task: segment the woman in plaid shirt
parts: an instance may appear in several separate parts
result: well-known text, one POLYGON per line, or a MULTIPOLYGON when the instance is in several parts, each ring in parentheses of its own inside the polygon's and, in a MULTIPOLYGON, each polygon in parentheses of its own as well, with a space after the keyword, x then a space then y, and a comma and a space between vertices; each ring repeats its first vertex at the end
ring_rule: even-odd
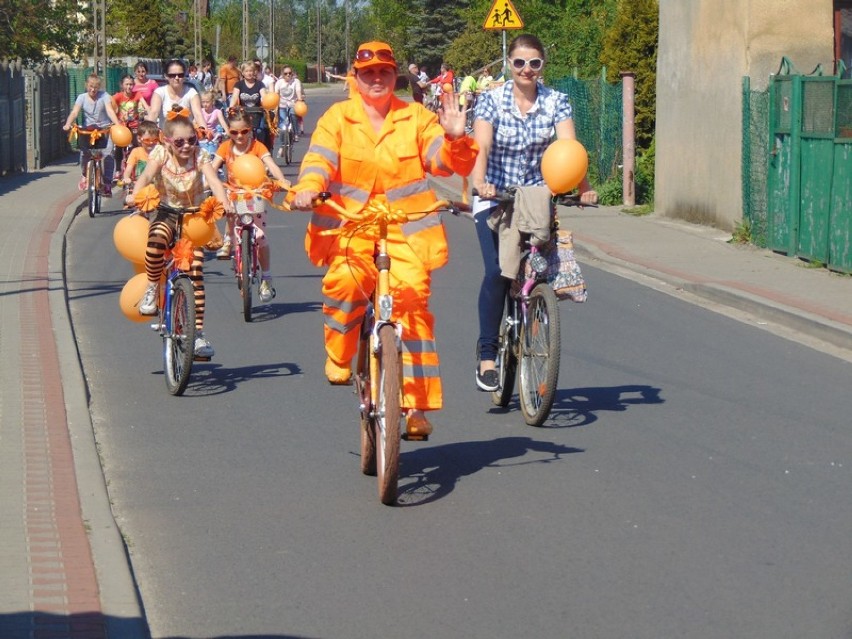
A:
MULTIPOLYGON (((522 34, 513 39, 508 48, 510 78, 503 86, 481 95, 476 104, 474 127, 474 137, 480 149, 471 177, 472 185, 483 198, 487 198, 511 186, 544 186, 541 165, 543 153, 553 138, 576 139, 571 107, 566 96, 541 84, 544 61, 544 46, 534 35, 522 34)), ((498 202, 477 197, 474 201, 475 222, 485 268, 478 301, 480 329, 476 381, 478 389, 489 392, 498 390, 498 378, 495 366, 500 322, 509 280, 501 276, 498 260, 498 237, 485 223, 498 202)), ((595 203, 598 197, 585 177, 579 186, 582 202, 595 203)))

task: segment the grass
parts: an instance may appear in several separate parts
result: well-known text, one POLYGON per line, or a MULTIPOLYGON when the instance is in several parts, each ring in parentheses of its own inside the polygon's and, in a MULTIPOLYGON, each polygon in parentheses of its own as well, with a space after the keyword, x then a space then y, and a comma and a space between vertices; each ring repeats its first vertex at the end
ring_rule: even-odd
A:
POLYGON ((747 220, 742 220, 736 225, 729 243, 736 244, 751 244, 752 242, 751 223, 747 220))
POLYGON ((650 204, 644 204, 631 207, 626 207, 621 209, 622 212, 635 217, 639 217, 649 215, 654 212, 654 208, 653 204, 649 203, 650 204))

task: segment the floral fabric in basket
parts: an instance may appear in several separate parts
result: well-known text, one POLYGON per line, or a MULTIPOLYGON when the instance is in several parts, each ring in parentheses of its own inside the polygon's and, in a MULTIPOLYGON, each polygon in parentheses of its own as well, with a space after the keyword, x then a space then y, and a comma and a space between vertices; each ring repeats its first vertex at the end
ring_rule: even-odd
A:
MULTIPOLYGON (((574 255, 573 234, 567 230, 558 230, 545 245, 540 247, 539 252, 547 261, 547 268, 545 272, 545 279, 550 284, 559 300, 569 299, 575 302, 584 302, 587 298, 587 290, 583 276, 574 255)), ((528 259, 525 263, 525 277, 529 277, 531 273, 531 267, 528 259)))

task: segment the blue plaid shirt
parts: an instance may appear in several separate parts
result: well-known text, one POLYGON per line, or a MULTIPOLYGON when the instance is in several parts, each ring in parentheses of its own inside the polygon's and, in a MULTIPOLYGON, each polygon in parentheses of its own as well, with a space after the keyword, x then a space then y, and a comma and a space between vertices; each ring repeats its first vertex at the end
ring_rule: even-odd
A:
POLYGON ((572 117, 572 108, 566 95, 539 84, 536 101, 525 117, 520 113, 512 94, 513 81, 508 81, 501 87, 480 95, 475 108, 475 118, 489 122, 495 130, 486 170, 486 181, 502 191, 509 185, 532 186, 545 184, 540 167, 543 154, 553 137, 555 125, 572 117))

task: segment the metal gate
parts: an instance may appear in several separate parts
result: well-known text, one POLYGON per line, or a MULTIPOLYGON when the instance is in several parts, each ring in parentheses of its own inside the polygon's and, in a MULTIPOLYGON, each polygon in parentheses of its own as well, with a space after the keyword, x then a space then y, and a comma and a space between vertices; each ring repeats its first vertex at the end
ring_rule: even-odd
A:
MULTIPOLYGON (((771 78, 769 101, 769 123, 770 157, 768 171, 767 224, 767 246, 774 250, 824 264, 835 270, 852 272, 852 128, 852 81, 822 75, 818 68, 813 75, 782 73, 771 78)), ((782 65, 782 71, 793 68, 787 63, 782 65)))
POLYGON ((24 82, 22 66, 19 61, 8 62, 0 60, 0 176, 10 171, 23 171, 26 167, 25 115, 24 82))

